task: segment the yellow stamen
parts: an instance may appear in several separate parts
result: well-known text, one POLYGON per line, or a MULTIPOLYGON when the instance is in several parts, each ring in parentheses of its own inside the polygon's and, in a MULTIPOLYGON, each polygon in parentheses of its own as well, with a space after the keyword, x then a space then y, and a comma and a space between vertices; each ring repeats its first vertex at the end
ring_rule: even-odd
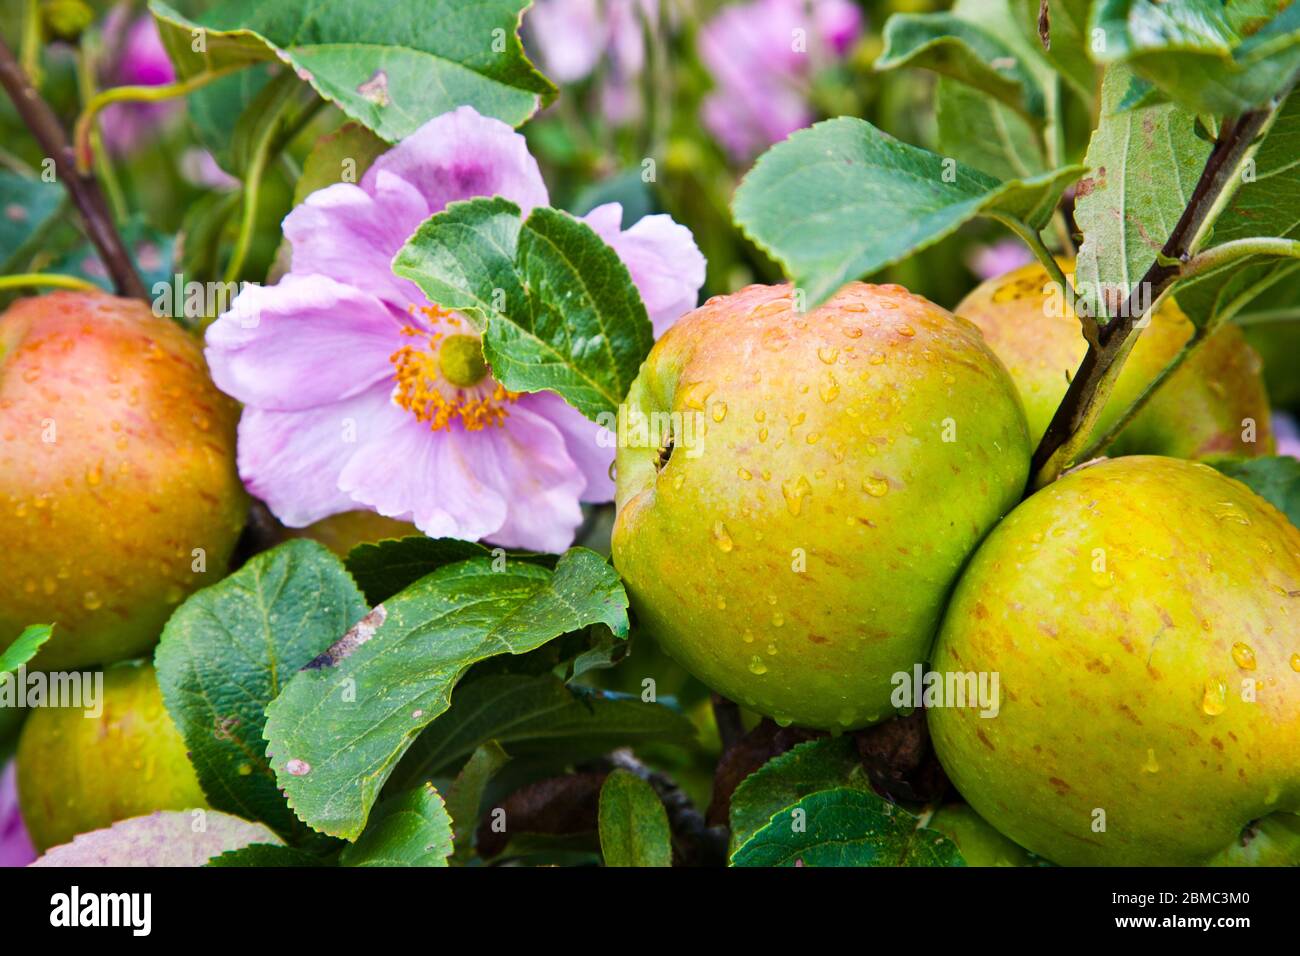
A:
MULTIPOLYGON (((459 384, 449 380, 440 357, 441 347, 449 342, 463 349, 465 335, 457 333, 451 335, 404 325, 401 335, 417 340, 416 344, 403 346, 391 354, 390 360, 395 367, 396 386, 393 400, 435 431, 448 428, 458 419, 467 431, 477 431, 489 426, 502 427, 509 414, 508 405, 518 400, 520 393, 512 392, 486 376, 486 366, 482 367, 485 374, 474 383, 459 384)), ((417 310, 434 322, 456 328, 462 325, 460 317, 434 306, 422 306, 417 310)), ((407 310, 414 316, 418 307, 412 306, 407 310)))

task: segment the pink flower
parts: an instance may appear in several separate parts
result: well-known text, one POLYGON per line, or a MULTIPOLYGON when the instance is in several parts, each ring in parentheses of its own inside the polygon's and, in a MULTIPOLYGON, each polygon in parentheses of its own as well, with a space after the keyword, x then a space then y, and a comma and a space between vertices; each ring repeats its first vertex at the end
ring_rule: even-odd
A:
POLYGON ((969 250, 965 257, 965 264, 981 281, 998 277, 1027 264, 1033 260, 1033 255, 1019 239, 1005 238, 990 244, 978 245, 969 250))
MULTIPOLYGON (((246 406, 239 426, 238 465, 245 484, 286 524, 298 528, 335 513, 364 508, 414 523, 425 533, 552 551, 568 546, 581 519, 579 502, 610 500, 612 450, 598 440, 602 430, 552 393, 511 393, 492 378, 471 325, 427 301, 417 286, 392 274, 391 259, 423 220, 452 202, 482 196, 503 195, 526 211, 548 202, 547 191, 523 137, 504 124, 463 107, 430 121, 375 162, 358 185, 338 184, 314 193, 285 219, 284 232, 292 247, 291 271, 275 286, 247 288, 207 332, 207 356, 216 383, 246 406)), ((586 220, 617 251, 633 276, 658 334, 695 304, 705 263, 688 230, 663 215, 649 216, 622 232, 620 207, 612 204, 595 209, 586 220)))
MULTIPOLYGON (((175 81, 175 73, 152 15, 143 15, 128 23, 126 7, 117 7, 106 21, 104 31, 108 46, 114 53, 105 81, 112 86, 134 85, 153 86, 165 85, 175 81)), ((118 103, 105 108, 99 118, 101 133, 106 147, 116 155, 126 155, 149 141, 180 106, 178 101, 153 103, 118 103)))
POLYGON ((11 760, 0 772, 0 867, 22 867, 36 859, 37 855, 29 837, 19 811, 16 781, 16 764, 11 760))
POLYGON ((862 12, 849 0, 756 0, 724 8, 700 30, 699 52, 714 81, 715 89, 701 104, 703 123, 737 162, 745 162, 815 119, 808 98, 810 80, 819 68, 846 55, 862 30, 862 12))
POLYGON ((557 83, 565 85, 578 82, 593 74, 603 62, 605 67, 599 90, 604 118, 616 123, 628 122, 638 117, 642 111, 636 84, 646 64, 646 23, 659 23, 659 0, 538 0, 525 16, 525 37, 530 52, 535 55, 546 74, 557 83))

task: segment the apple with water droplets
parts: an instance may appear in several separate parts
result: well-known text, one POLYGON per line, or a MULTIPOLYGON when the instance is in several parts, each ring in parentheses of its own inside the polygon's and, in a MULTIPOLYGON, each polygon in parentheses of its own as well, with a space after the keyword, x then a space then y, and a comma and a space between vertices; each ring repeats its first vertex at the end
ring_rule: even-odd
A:
POLYGON ((753 286, 711 301, 675 323, 650 352, 619 415, 613 560, 628 589, 637 626, 712 689, 780 722, 830 730, 867 726, 894 715, 892 676, 926 659, 946 597, 969 552, 1024 492, 1031 452, 1024 417, 1010 377, 973 325, 899 286, 852 283, 815 310, 801 311, 801 294, 789 286, 753 286))
POLYGON ((1018 844, 1060 865, 1195 865, 1300 862, 1300 530, 1250 489, 1203 464, 1152 455, 1111 459, 1071 472, 1026 500, 987 537, 960 578, 935 645, 931 667, 941 673, 998 673, 1002 696, 996 717, 962 706, 926 709, 936 753, 951 780, 977 813, 1018 844))
POLYGON ((145 303, 97 293, 61 292, 17 301, 0 318, 0 538, 6 549, 0 568, 0 640, 17 635, 27 624, 53 622, 56 630, 31 666, 57 670, 104 663, 140 654, 156 643, 166 618, 187 594, 222 577, 246 516, 247 499, 235 469, 236 405, 213 386, 197 340, 172 320, 154 315, 145 303))
MULTIPOLYGON (((1106 450, 1109 455, 1154 454, 1180 458, 1212 459, 1217 457, 1270 455, 1274 450, 1269 401, 1262 374, 1262 363, 1237 326, 1228 324, 1216 331, 1167 379, 1106 450)), ((990 346, 1010 371, 1024 402, 1031 438, 1035 444, 1042 438, 1088 348, 1079 319, 1052 284, 1044 267, 1035 262, 981 284, 956 306, 956 313, 980 326, 990 346)), ((1172 298, 1167 298, 1146 318, 1093 431, 1093 438, 1100 439, 1188 343, 1194 332, 1193 323, 1172 298)), ((1073 270, 1074 262, 1059 261, 1067 275, 1073 270)))
POLYGON ((184 742, 166 710, 153 666, 141 660, 114 664, 103 672, 102 700, 81 700, 86 706, 34 707, 24 725, 17 751, 17 781, 21 814, 34 845, 41 851, 70 841, 75 835, 107 827, 117 821, 158 811, 204 808, 208 805, 188 758, 184 742))

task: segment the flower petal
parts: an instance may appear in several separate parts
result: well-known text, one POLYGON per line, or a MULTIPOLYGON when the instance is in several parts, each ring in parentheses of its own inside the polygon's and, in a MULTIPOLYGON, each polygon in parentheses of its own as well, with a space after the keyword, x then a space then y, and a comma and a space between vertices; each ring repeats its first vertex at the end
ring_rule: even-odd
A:
POLYGON ((394 374, 389 357, 401 344, 399 320, 385 304, 373 296, 324 276, 289 275, 272 287, 247 286, 206 333, 206 355, 214 381, 226 393, 247 404, 278 410, 304 409, 356 395, 394 374))
POLYGON ((483 116, 468 105, 433 118, 375 161, 362 179, 361 188, 375 195, 381 174, 388 172, 406 181, 422 194, 432 213, 442 210, 448 203, 477 197, 500 195, 519 205, 525 215, 534 207, 548 204, 547 190, 535 160, 529 152, 524 137, 501 121, 483 116))
POLYGON ((611 501, 614 497, 614 482, 610 474, 617 437, 607 429, 593 422, 555 393, 539 392, 521 397, 519 402, 545 418, 559 430, 563 437, 568 454, 585 478, 585 487, 580 496, 580 501, 596 503, 611 501))
POLYGON ((706 262, 689 229, 675 222, 670 216, 661 214, 646 216, 626 230, 620 231, 621 204, 610 203, 594 208, 584 219, 617 253, 628 268, 646 306, 657 338, 679 318, 698 304, 698 295, 705 278, 706 262))
POLYGON ((238 470, 250 493, 263 500, 279 520, 289 527, 302 527, 333 514, 356 509, 357 503, 339 487, 339 475, 361 446, 375 436, 383 425, 385 409, 392 409, 388 385, 378 385, 351 399, 302 410, 274 411, 251 407, 245 408, 238 429, 238 470))
POLYGON ((389 173, 379 173, 372 193, 343 182, 312 193, 283 220, 284 235, 292 245, 291 274, 321 274, 381 298, 400 312, 413 303, 422 304, 425 298, 416 285, 392 274, 391 261, 407 239, 430 214, 428 203, 412 185, 389 173))

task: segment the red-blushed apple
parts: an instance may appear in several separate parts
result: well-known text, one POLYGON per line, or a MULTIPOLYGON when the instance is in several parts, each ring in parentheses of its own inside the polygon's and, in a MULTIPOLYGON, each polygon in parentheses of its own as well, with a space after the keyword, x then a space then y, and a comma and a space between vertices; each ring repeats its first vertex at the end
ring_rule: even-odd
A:
POLYGON ((638 626, 712 689, 778 721, 825 729, 860 728, 887 718, 904 706, 891 703, 892 677, 926 658, 946 598, 964 561, 989 528, 1019 500, 1026 482, 1030 450, 1023 413, 1009 376, 974 326, 901 287, 853 283, 816 310, 803 313, 790 286, 755 286, 713 300, 679 320, 652 349, 627 397, 619 426, 613 560, 627 586, 638 626))
POLYGON ((1300 529, 1245 486, 1200 463, 1150 456, 1112 459, 1073 471, 1030 497, 990 533, 960 577, 934 649, 931 667, 942 675, 998 673, 1002 699, 994 717, 970 707, 926 707, 936 753, 950 779, 977 812, 1011 840, 1060 865, 1196 865, 1300 860, 1300 529))
MULTIPOLYGON (((1107 449, 1109 455, 1156 454, 1182 458, 1270 455, 1274 451, 1269 402, 1262 375, 1262 363, 1235 325, 1221 327, 1165 382, 1107 449)), ((1042 265, 1034 263, 980 284, 954 310, 980 327, 992 349, 1009 369, 1024 402, 1031 438, 1036 444, 1047 428, 1088 348, 1078 319, 1058 293, 1045 291, 1051 281, 1042 265)), ((1194 332, 1193 323, 1169 297, 1147 319, 1092 433, 1099 439, 1182 349, 1194 332)), ((1073 272, 1073 261, 1060 260, 1064 272, 1073 272)))
POLYGON ((165 709, 153 666, 140 660, 112 665, 103 674, 102 710, 95 718, 83 706, 33 708, 22 730, 17 753, 19 802, 23 820, 38 851, 69 842, 75 835, 107 827, 113 822, 162 810, 205 808, 207 803, 186 752, 185 743, 165 709))
POLYGON ((104 663, 140 654, 155 643, 170 612, 190 591, 221 579, 245 518, 248 503, 235 469, 236 406, 212 385, 197 340, 169 319, 155 316, 145 303, 96 293, 61 292, 17 301, 0 318, 0 538, 6 549, 0 568, 0 634, 14 635, 35 621, 56 623, 54 635, 31 666, 55 670, 104 663))

